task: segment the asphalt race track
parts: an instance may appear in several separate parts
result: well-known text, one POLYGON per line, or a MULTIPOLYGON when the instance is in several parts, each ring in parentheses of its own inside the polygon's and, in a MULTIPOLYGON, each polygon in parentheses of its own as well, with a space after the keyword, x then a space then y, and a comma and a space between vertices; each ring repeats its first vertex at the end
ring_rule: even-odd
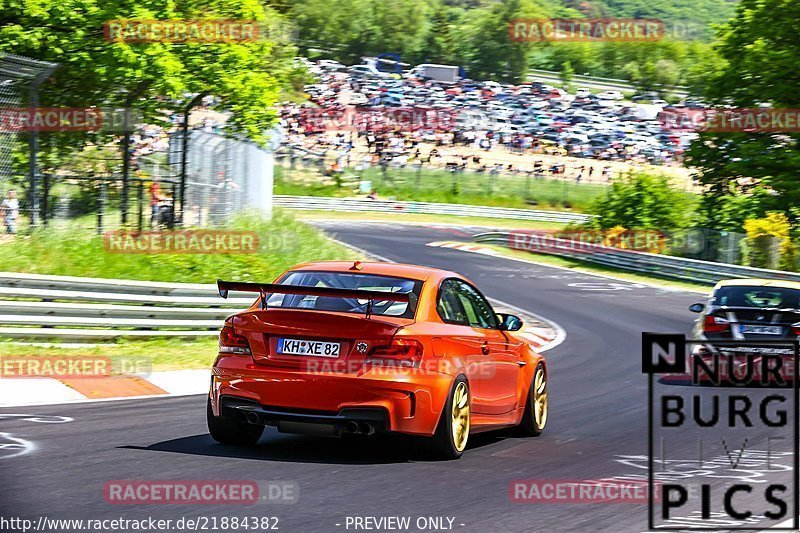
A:
MULTIPOLYGON (((340 240, 389 259, 455 270, 471 278, 487 296, 537 313, 560 324, 568 332, 565 342, 548 353, 550 410, 547 430, 540 438, 522 439, 500 433, 475 436, 460 461, 436 462, 427 459, 402 440, 354 441, 282 435, 269 428, 256 449, 225 448, 212 441, 205 428, 205 398, 200 396, 4 409, 3 413, 70 417, 72 421, 53 423, 6 416, 0 422, 2 485, 0 489, 1 515, 61 518, 277 516, 282 532, 345 531, 347 516, 410 516, 413 524, 418 517, 451 517, 454 531, 633 532, 647 529, 647 506, 633 503, 553 504, 513 503, 508 494, 512 480, 536 479, 571 480, 646 475, 647 431, 646 377, 641 373, 641 332, 648 331, 688 333, 692 318, 686 306, 703 299, 698 294, 621 282, 565 270, 430 246, 426 243, 457 238, 453 230, 421 227, 344 222, 323 225, 340 240), (104 501, 103 488, 106 481, 124 479, 242 479, 298 483, 300 499, 294 504, 111 506, 104 501), (26 452, 19 438, 36 447, 26 452)), ((684 445, 691 450, 694 437, 687 435, 684 445)), ((697 479, 720 485, 725 479, 697 479)))

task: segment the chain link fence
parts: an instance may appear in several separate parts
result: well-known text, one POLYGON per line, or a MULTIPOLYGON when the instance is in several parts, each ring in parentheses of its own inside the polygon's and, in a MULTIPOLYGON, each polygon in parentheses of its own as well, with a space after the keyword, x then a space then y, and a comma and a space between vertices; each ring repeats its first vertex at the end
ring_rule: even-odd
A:
POLYGON ((125 177, 121 146, 117 140, 94 148, 103 161, 96 161, 83 151, 75 157, 84 163, 59 165, 56 171, 41 172, 38 160, 40 156, 39 132, 35 123, 22 128, 6 126, 6 122, 28 110, 39 109, 39 86, 58 68, 55 64, 8 54, 0 56, 0 200, 8 200, 5 207, 0 207, 3 231, 26 232, 30 229, 82 219, 82 225, 95 224, 98 232, 121 227, 125 212, 128 216, 126 228, 144 230, 159 227, 192 226, 219 226, 244 209, 256 209, 269 216, 272 208, 273 162, 271 151, 242 140, 205 130, 204 124, 189 130, 185 143, 180 120, 170 116, 172 124, 164 127, 126 122, 124 128, 131 140, 128 151, 132 163, 125 177))
MULTIPOLYGON (((273 155, 271 151, 244 140, 229 137, 216 133, 200 130, 190 130, 186 155, 186 196, 184 204, 184 225, 199 226, 218 226, 226 223, 231 216, 244 210, 256 210, 266 217, 271 216, 273 185, 273 155)), ((155 154, 149 158, 150 166, 142 169, 154 179, 162 180, 166 176, 174 182, 180 182, 184 153, 184 142, 182 130, 170 134, 168 151, 163 154, 155 154), (156 160, 162 156, 165 163, 156 167, 156 160)))
POLYGON ((593 199, 606 192, 606 184, 600 181, 600 171, 590 180, 586 169, 579 178, 579 169, 567 176, 563 167, 552 168, 543 164, 535 166, 532 157, 530 167, 522 168, 507 163, 496 163, 489 166, 474 163, 472 158, 453 160, 431 161, 392 157, 377 157, 373 154, 346 153, 340 150, 309 150, 285 145, 276 152, 275 180, 279 194, 313 194, 314 189, 327 187, 365 196, 373 191, 382 198, 415 199, 422 201, 451 201, 463 203, 485 202, 489 205, 504 205, 511 200, 513 207, 534 206, 544 208, 586 208, 593 199))
MULTIPOLYGON (((0 197, 10 200, 4 207, 0 207, 4 231, 19 231, 20 226, 32 218, 36 220, 40 205, 35 201, 40 178, 35 157, 28 159, 28 174, 24 173, 24 163, 15 161, 15 156, 21 143, 26 141, 23 135, 5 127, 4 121, 0 119, 0 197), (18 203, 18 208, 13 207, 18 203)), ((0 109, 18 108, 38 105, 38 93, 40 85, 58 65, 11 54, 2 54, 0 58, 0 109)), ((38 132, 31 131, 27 140, 30 146, 29 154, 36 154, 38 150, 38 132)))

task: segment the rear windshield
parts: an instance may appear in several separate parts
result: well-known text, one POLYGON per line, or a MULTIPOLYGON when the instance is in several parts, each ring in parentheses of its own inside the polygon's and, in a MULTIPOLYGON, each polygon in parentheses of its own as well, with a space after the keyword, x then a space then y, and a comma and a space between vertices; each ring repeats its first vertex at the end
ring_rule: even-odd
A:
MULTIPOLYGON (((372 315, 413 318, 422 285, 422 281, 393 277, 354 273, 301 271, 289 273, 278 282, 279 284, 300 286, 379 291, 411 294, 409 302, 396 302, 376 300, 372 310, 372 315)), ((272 294, 266 302, 269 307, 305 309, 365 314, 368 300, 356 298, 323 297, 304 295, 290 295, 272 294)))
POLYGON ((712 299, 712 305, 734 307, 739 307, 795 309, 800 308, 800 290, 776 287, 742 286, 726 286, 718 289, 712 299))

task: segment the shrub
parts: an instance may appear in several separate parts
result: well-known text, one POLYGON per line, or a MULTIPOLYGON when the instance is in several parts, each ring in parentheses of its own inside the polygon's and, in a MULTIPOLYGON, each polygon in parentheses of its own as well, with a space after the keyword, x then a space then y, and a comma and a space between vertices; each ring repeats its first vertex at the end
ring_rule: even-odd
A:
POLYGON ((606 195, 597 199, 590 207, 590 212, 598 216, 593 224, 602 229, 610 229, 616 226, 639 230, 644 229, 657 230, 684 228, 690 223, 691 202, 687 193, 671 187, 667 177, 640 173, 622 176, 611 184, 606 195))
POLYGON ((749 264, 756 267, 777 268, 784 270, 795 270, 797 262, 797 248, 791 238, 791 224, 788 218, 784 213, 772 211, 762 218, 744 220, 743 227, 747 235, 747 249, 749 253, 749 264))

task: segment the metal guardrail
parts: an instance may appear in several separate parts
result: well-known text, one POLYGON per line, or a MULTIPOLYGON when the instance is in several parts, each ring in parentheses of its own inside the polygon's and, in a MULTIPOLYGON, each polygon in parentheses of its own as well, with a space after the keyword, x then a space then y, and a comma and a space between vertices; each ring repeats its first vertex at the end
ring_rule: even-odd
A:
POLYGON ((757 268, 656 254, 595 245, 576 250, 576 242, 562 239, 548 239, 546 246, 536 246, 532 248, 529 244, 530 233, 496 231, 479 234, 472 238, 477 242, 494 244, 510 248, 560 256, 640 273, 650 274, 666 278, 712 285, 721 280, 737 278, 761 278, 776 279, 800 282, 800 273, 757 268))
MULTIPOLYGON (((631 81, 619 79, 579 75, 573 75, 572 80, 573 85, 615 90, 629 92, 636 92, 637 88, 631 81)), ((549 83, 562 84, 562 76, 560 72, 540 69, 529 69, 528 74, 528 80, 544 81, 549 83)), ((689 87, 685 86, 656 86, 666 92, 674 94, 679 97, 684 98, 689 95, 689 87)))
MULTIPOLYGON (((9 273, 0 273, 0 282, 6 284, 13 283, 14 287, 0 287, 0 338, 10 338, 25 341, 46 339, 61 342, 88 341, 92 342, 121 338, 207 338, 217 336, 224 319, 228 316, 251 305, 255 297, 221 299, 218 294, 216 285, 142 282, 138 281, 9 273), (138 294, 146 291, 157 292, 153 295, 138 294), (118 302, 147 305, 118 305, 118 302), (168 292, 187 296, 167 296, 168 292), (97 301, 111 301, 116 303, 102 304, 97 301), (118 292, 104 292, 110 288, 118 292), (59 287, 59 289, 48 289, 43 287, 59 287)), ((525 333, 531 342, 547 347, 560 342, 559 328, 532 314, 514 309, 527 322, 525 333)), ((505 304, 495 303, 501 311, 505 304)))
POLYGON ((225 317, 250 306, 254 297, 221 299, 214 284, 159 283, 155 282, 12 273, 0 273, 0 337, 24 339, 56 339, 64 341, 112 339, 122 337, 171 337, 192 338, 217 336, 225 317))
POLYGON ((168 296, 198 296, 205 297, 217 295, 216 285, 199 284, 154 282, 66 276, 52 276, 36 274, 0 272, 0 285, 4 287, 14 287, 81 291, 155 295, 168 296))
POLYGON ((568 223, 584 223, 590 220, 593 216, 579 213, 526 209, 506 208, 461 204, 379 200, 373 200, 358 198, 346 198, 274 195, 273 200, 275 206, 301 210, 320 210, 331 211, 397 213, 450 215, 458 216, 525 220, 568 223))
POLYGON ((120 305, 27 301, 8 301, 0 300, 0 315, 10 315, 25 316, 29 315, 40 316, 75 317, 122 318, 129 319, 133 318, 152 319, 167 317, 171 319, 183 319, 222 320, 231 314, 236 309, 226 308, 213 308, 161 307, 141 305, 120 305))
POLYGON ((0 287, 0 298, 23 298, 44 301, 53 301, 62 300, 88 302, 107 302, 131 304, 150 304, 200 306, 213 306, 224 307, 241 306, 245 301, 249 302, 253 300, 239 299, 230 299, 226 302, 219 303, 219 296, 168 296, 124 293, 114 292, 96 292, 89 289, 70 291, 66 290, 32 289, 21 287, 0 287))

